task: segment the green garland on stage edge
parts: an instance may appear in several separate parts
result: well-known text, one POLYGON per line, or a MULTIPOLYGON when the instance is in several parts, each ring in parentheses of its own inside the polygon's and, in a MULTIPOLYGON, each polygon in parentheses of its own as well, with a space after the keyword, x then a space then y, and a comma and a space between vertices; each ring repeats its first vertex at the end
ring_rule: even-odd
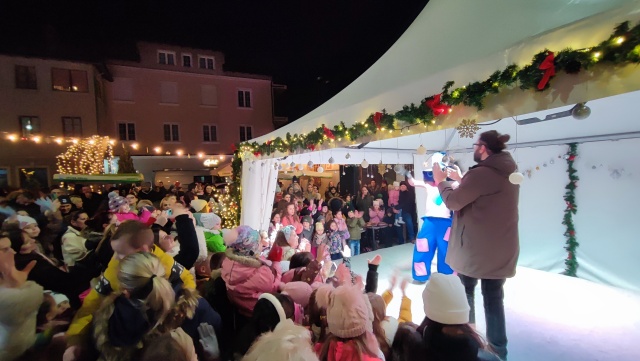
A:
POLYGON ((576 255, 576 250, 579 245, 576 238, 576 233, 573 221, 573 216, 577 211, 575 192, 579 178, 576 174, 578 172, 574 167, 574 163, 577 156, 577 143, 570 143, 568 152, 565 157, 567 162, 567 170, 569 179, 569 183, 565 187, 566 191, 564 197, 566 206, 562 223, 566 228, 564 235, 566 238, 565 249, 568 254, 565 260, 565 269, 564 274, 573 277, 577 277, 577 273, 578 263, 576 255))
MULTIPOLYGON (((448 113, 452 107, 461 104, 483 110, 486 97, 512 87, 517 82, 522 90, 534 88, 538 91, 548 90, 556 70, 561 70, 568 74, 576 74, 599 63, 622 65, 640 62, 640 24, 630 29, 628 20, 618 25, 608 39, 593 47, 582 49, 574 49, 568 48, 552 54, 547 48, 534 55, 531 63, 521 68, 517 65, 513 64, 495 72, 484 81, 479 81, 453 89, 454 81, 448 81, 442 88, 442 93, 424 98, 420 105, 411 103, 393 114, 388 113, 385 109, 370 115, 364 121, 355 123, 348 128, 343 122, 328 129, 324 124, 307 134, 295 134, 287 133, 284 138, 278 137, 261 144, 254 142, 245 142, 234 146, 234 160, 246 153, 251 153, 256 157, 273 154, 277 151, 286 153, 308 150, 312 151, 324 143, 347 140, 351 142, 381 132, 391 132, 422 124, 426 127, 426 131, 436 130, 441 121, 439 116, 448 113), (396 129, 396 121, 404 122, 400 129, 396 129), (548 68, 550 55, 553 72, 548 68)), ((234 174, 234 189, 240 189, 240 176, 234 174)), ((235 199, 239 206, 240 202, 239 194, 235 199)))

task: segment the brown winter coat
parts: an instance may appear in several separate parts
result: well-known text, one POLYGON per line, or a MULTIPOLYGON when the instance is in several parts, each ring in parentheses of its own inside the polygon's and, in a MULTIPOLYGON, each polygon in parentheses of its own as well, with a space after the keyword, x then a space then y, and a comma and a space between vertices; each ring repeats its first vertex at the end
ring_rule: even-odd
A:
POLYGON ((464 176, 457 189, 453 189, 450 182, 443 182, 438 185, 444 203, 454 214, 446 261, 456 272, 467 276, 483 279, 500 279, 514 276, 519 253, 518 220, 518 208, 519 186, 509 182, 508 176, 516 170, 516 165, 511 155, 505 151, 490 156, 468 171, 464 176))

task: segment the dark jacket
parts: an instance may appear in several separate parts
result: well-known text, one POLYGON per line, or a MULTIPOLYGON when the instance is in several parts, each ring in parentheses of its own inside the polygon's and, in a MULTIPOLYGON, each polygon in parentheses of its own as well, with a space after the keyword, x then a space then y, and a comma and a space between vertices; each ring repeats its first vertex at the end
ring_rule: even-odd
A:
POLYGON ((446 261, 458 273, 479 279, 502 279, 514 276, 519 253, 518 214, 519 185, 510 184, 508 177, 517 168, 512 156, 505 151, 490 156, 467 172, 462 179, 458 188, 454 190, 451 186, 451 182, 441 182, 438 187, 445 204, 454 214, 446 261))
POLYGON ((97 193, 93 192, 91 198, 87 198, 83 193, 81 197, 83 204, 83 210, 87 213, 89 217, 93 217, 95 215, 103 200, 103 196, 97 193))
POLYGON ((194 265, 199 255, 199 245, 196 230, 192 220, 188 215, 180 215, 175 218, 175 224, 178 235, 178 239, 180 243, 180 252, 174 257, 175 261, 182 265, 187 269, 191 269, 194 265))
POLYGON ((79 295, 90 288, 90 280, 95 275, 77 270, 72 267, 70 272, 65 272, 53 265, 48 260, 37 253, 33 252, 26 254, 19 253, 15 255, 15 265, 17 269, 21 270, 25 268, 31 261, 36 260, 37 262, 35 266, 29 274, 28 279, 37 283, 47 290, 66 295, 70 299, 70 304, 74 309, 78 309, 81 305, 79 295))

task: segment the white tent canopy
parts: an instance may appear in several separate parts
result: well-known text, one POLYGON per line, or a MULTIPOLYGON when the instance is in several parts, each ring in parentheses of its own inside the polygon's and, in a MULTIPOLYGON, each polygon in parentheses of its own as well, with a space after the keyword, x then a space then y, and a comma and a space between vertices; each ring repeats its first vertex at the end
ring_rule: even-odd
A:
MULTIPOLYGON (((542 49, 561 50, 567 47, 578 49, 595 45, 608 38, 615 26, 627 19, 634 26, 640 18, 640 0, 492 0, 474 1, 452 0, 432 0, 400 39, 367 71, 339 94, 305 116, 286 126, 253 141, 260 143, 290 134, 304 134, 325 124, 329 128, 342 122, 348 126, 366 119, 372 113, 386 108, 391 114, 410 102, 417 103, 426 96, 440 93, 445 82, 452 80, 459 86, 487 78, 490 74, 511 64, 525 64, 542 49)), ((365 158, 369 164, 412 164, 418 170, 429 155, 416 155, 418 145, 423 145, 430 151, 446 151, 459 154, 463 168, 472 166, 469 154, 474 139, 460 137, 453 128, 463 118, 477 120, 482 126, 480 131, 495 130, 512 135, 511 147, 526 148, 567 143, 640 138, 640 123, 635 120, 635 105, 640 103, 640 77, 635 66, 626 66, 610 71, 583 71, 577 75, 567 75, 560 71, 553 80, 552 89, 544 92, 525 91, 515 88, 487 98, 484 111, 457 105, 451 114, 445 117, 440 130, 421 133, 421 125, 411 128, 412 133, 377 135, 370 139, 357 140, 362 144, 332 143, 336 148, 292 154, 274 154, 257 159, 249 156, 243 164, 242 191, 242 223, 257 229, 267 229, 275 191, 279 164, 329 163, 331 157, 336 164, 360 164, 365 158), (579 102, 586 102, 592 110, 591 116, 583 121, 568 117, 520 126, 513 120, 534 117, 542 119, 547 115, 569 109, 579 102)), ((610 262, 606 262, 607 271, 598 271, 596 255, 591 254, 591 279, 603 280, 607 283, 640 289, 640 283, 628 277, 619 277, 623 272, 610 262)), ((423 214, 425 193, 417 190, 418 214, 423 214)), ((521 235, 521 244, 535 244, 535 239, 525 239, 521 235)), ((539 260, 531 263, 542 270, 539 260)), ((554 243, 552 249, 563 247, 554 243)))
MULTIPOLYGON (((569 47, 579 49, 594 45, 607 38, 618 23, 628 20, 636 22, 640 17, 636 10, 640 7, 639 0, 490 0, 476 1, 454 0, 432 0, 398 41, 373 65, 349 86, 327 102, 291 124, 253 140, 259 143, 290 133, 307 133, 324 124, 331 127, 343 121, 347 126, 365 119, 372 113, 384 109, 392 113, 411 102, 418 103, 426 96, 440 93, 445 81, 453 80, 459 86, 475 81, 486 79, 490 74, 511 64, 527 64, 534 54, 545 48, 559 50, 569 47)), ((480 122, 561 106, 637 89, 632 86, 591 83, 589 89, 576 89, 564 99, 505 107, 487 105, 487 110, 473 115, 480 122)), ((451 115, 460 119, 470 114, 456 111, 451 115)))

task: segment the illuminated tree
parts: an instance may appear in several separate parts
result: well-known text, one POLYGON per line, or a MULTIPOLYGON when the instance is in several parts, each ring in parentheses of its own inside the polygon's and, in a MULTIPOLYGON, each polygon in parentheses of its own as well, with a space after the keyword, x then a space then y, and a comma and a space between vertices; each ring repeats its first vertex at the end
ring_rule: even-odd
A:
POLYGON ((58 173, 63 174, 104 174, 104 160, 113 158, 113 152, 109 137, 93 136, 92 137, 83 139, 73 139, 65 152, 57 156, 57 161, 58 173))

